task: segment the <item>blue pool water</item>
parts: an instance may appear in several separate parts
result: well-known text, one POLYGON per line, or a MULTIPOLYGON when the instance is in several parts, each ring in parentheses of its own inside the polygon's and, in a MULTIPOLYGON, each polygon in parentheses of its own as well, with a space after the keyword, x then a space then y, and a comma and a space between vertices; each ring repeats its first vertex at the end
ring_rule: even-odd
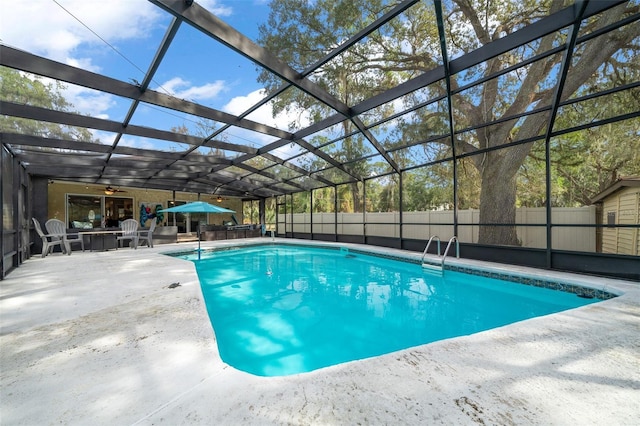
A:
POLYGON ((578 297, 574 294, 446 270, 444 277, 424 271, 420 265, 362 254, 328 249, 286 245, 261 245, 214 252, 203 252, 201 260, 195 261, 196 255, 180 256, 194 260, 221 357, 224 361, 237 369, 261 376, 277 376, 295 374, 345 362, 379 355, 443 339, 470 334, 530 318, 573 308, 598 301, 578 297))

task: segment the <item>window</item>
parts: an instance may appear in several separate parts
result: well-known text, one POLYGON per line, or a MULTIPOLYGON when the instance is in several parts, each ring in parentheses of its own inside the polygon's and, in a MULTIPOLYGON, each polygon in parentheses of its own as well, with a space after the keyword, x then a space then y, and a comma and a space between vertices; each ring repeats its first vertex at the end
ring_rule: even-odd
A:
POLYGON ((104 227, 119 227, 121 222, 127 219, 134 218, 132 207, 133 203, 132 199, 128 198, 108 197, 104 197, 105 213, 105 218, 104 227))
POLYGON ((259 214, 259 200, 246 200, 242 202, 243 216, 243 224, 253 224, 260 223, 259 214))
POLYGON ((85 195, 67 195, 67 208, 68 228, 74 228, 85 229, 98 228, 101 226, 102 216, 102 197, 85 195))
POLYGON ((106 227, 119 227, 121 222, 126 219, 133 218, 133 212, 132 208, 133 202, 131 198, 106 197, 86 195, 71 195, 67 194, 67 216, 69 228, 84 229, 88 229, 106 227))

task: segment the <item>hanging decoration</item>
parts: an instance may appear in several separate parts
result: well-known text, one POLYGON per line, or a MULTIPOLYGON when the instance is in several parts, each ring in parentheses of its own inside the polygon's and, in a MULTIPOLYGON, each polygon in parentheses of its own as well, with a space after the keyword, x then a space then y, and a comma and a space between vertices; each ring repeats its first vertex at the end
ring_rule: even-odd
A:
POLYGON ((156 204, 155 209, 154 216, 155 214, 156 222, 157 224, 161 224, 164 219, 164 213, 161 211, 163 208, 162 204, 156 204))
POLYGON ((161 203, 156 203, 152 211, 152 203, 140 203, 140 222, 141 226, 145 226, 146 221, 151 219, 155 219, 157 224, 161 224, 164 219, 164 213, 160 211, 164 208, 161 203))
POLYGON ((142 226, 146 221, 147 219, 146 210, 146 206, 143 204, 141 204, 140 209, 140 216, 139 221, 142 226))

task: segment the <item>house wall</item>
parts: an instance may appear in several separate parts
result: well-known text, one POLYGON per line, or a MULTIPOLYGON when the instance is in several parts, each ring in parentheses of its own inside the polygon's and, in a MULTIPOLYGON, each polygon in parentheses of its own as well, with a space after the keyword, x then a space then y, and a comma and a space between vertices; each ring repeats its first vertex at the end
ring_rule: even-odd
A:
MULTIPOLYGON (((636 187, 629 187, 620 190, 608 197, 603 202, 603 222, 606 226, 609 213, 615 213, 615 225, 625 225, 640 224, 640 190, 636 187)), ((603 245, 602 253, 611 253, 631 255, 636 255, 640 254, 640 233, 637 228, 628 228, 606 227, 602 231, 603 245)))
MULTIPOLYGON (((50 181, 48 185, 48 215, 46 219, 57 218, 68 224, 66 208, 66 194, 84 195, 105 196, 104 191, 105 185, 96 185, 72 183, 61 181, 50 181)), ((133 217, 138 221, 141 204, 154 206, 159 203, 166 209, 168 200, 173 200, 173 191, 167 191, 147 189, 129 188, 122 187, 123 192, 118 192, 108 197, 129 198, 132 202, 133 217)), ((209 195, 201 195, 200 200, 212 203, 236 211, 235 215, 239 223, 242 223, 242 199, 227 199, 221 204, 216 203, 209 195)), ((189 202, 198 201, 198 194, 185 192, 175 192, 175 200, 189 202)), ((209 214, 207 223, 216 224, 231 220, 231 214, 209 214)), ((168 215, 165 214, 165 223, 159 226, 172 224, 167 222, 168 215)), ((151 223, 147 220, 146 227, 151 223)))

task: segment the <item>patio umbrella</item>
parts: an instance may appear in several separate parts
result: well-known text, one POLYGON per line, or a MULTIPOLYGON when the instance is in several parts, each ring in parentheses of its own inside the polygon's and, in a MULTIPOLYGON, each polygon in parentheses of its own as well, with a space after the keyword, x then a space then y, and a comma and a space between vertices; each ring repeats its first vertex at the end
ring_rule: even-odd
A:
MULTIPOLYGON (((214 205, 201 201, 198 201, 176 206, 170 208, 159 210, 159 212, 176 213, 235 213, 235 211, 214 205)), ((200 228, 198 225, 198 260, 200 260, 201 249, 200 248, 200 228)))

